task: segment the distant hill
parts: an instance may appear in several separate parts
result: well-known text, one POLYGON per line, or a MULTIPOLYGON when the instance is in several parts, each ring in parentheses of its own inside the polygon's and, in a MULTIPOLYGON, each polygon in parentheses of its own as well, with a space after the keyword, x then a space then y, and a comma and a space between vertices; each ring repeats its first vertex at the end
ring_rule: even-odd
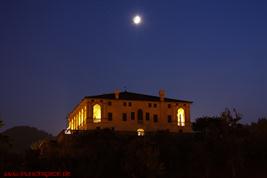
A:
POLYGON ((2 134, 8 136, 9 139, 12 146, 11 151, 20 153, 25 151, 26 149, 30 148, 31 144, 41 139, 48 138, 50 139, 54 137, 50 134, 46 132, 33 127, 25 126, 17 126, 12 128, 5 130, 7 131, 2 132, 2 134))

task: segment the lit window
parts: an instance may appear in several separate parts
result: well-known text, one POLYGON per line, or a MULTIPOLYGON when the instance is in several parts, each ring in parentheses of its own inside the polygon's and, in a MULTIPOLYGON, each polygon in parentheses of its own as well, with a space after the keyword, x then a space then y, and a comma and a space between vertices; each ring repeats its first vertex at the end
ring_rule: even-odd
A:
POLYGON ((101 106, 99 104, 95 104, 93 107, 93 121, 94 123, 98 123, 101 122, 101 106))
POLYGON ((144 129, 139 128, 138 130, 137 128, 137 135, 140 136, 144 136, 144 129))
POLYGON ((180 126, 185 126, 185 113, 183 108, 179 108, 177 112, 177 125, 180 126))
POLYGON ((65 134, 71 134, 71 133, 70 129, 66 129, 65 132, 65 134))

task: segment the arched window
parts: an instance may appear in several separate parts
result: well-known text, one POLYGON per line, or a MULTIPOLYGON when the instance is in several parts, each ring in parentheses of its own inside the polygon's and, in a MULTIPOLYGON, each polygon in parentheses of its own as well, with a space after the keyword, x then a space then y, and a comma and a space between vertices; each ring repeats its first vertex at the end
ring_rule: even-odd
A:
POLYGON ((177 125, 180 126, 185 126, 185 113, 183 108, 179 108, 177 111, 177 125))
POLYGON ((144 136, 144 129, 140 128, 138 129, 137 130, 137 135, 140 136, 144 136))
POLYGON ((81 115, 81 124, 83 127, 84 117, 84 110, 82 108, 81 115))
POLYGON ((74 117, 71 122, 72 127, 71 128, 73 131, 74 129, 74 117))
POLYGON ((101 106, 99 104, 95 104, 93 107, 93 121, 94 123, 98 123, 101 122, 101 106))
POLYGON ((79 115, 77 113, 76 118, 76 127, 77 131, 79 127, 79 116, 78 118, 79 115))
POLYGON ((74 126, 73 128, 75 131, 76 127, 76 119, 74 115, 73 120, 73 126, 74 126))
POLYGON ((79 123, 78 124, 80 128, 81 122, 81 112, 79 110, 78 117, 78 121, 79 123))
POLYGON ((87 107, 85 105, 84 110, 84 121, 86 125, 87 113, 87 107))
POLYGON ((71 126, 69 126, 72 131, 73 129, 73 120, 72 118, 69 124, 71 126))
POLYGON ((74 117, 74 128, 76 131, 77 127, 77 120, 75 115, 74 117))

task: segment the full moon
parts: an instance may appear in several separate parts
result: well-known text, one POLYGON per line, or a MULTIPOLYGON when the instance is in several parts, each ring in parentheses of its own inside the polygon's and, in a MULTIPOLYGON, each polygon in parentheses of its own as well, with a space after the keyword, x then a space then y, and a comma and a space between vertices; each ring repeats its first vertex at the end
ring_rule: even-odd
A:
POLYGON ((132 19, 134 24, 139 25, 142 21, 142 20, 141 16, 137 15, 132 18, 134 19, 132 19))

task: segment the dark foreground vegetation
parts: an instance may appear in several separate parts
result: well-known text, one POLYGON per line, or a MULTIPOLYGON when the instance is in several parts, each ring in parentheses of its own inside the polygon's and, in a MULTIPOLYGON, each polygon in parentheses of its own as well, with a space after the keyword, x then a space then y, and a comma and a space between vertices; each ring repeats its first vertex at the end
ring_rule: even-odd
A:
POLYGON ((194 130, 194 134, 180 134, 176 135, 165 132, 159 132, 141 137, 134 135, 122 135, 110 130, 98 130, 96 131, 62 136, 55 140, 45 140, 36 144, 24 154, 17 154, 9 152, 3 145, 7 141, 1 137, 0 167, 0 171, 70 171, 73 177, 104 178, 114 177, 119 178, 154 178, 158 177, 183 178, 267 178, 267 119, 262 118, 255 123, 248 125, 238 124, 241 118, 238 113, 227 110, 217 117, 205 117, 197 119, 193 126, 194 130))

